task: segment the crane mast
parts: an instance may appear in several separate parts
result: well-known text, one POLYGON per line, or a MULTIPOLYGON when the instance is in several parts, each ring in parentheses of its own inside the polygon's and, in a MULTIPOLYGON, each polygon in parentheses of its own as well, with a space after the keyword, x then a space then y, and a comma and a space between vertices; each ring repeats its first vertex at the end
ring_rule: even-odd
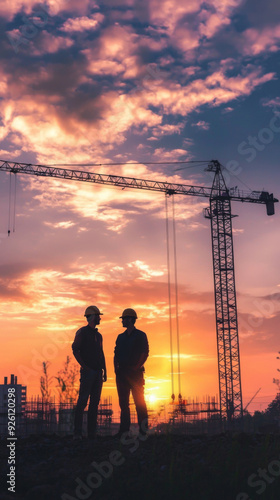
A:
POLYGON ((215 160, 210 162, 207 170, 215 173, 212 187, 197 186, 140 179, 113 175, 99 174, 83 171, 60 168, 54 166, 38 165, 5 161, 0 161, 0 171, 7 171, 16 174, 25 174, 46 177, 52 177, 106 185, 113 185, 117 187, 150 190, 172 195, 176 194, 203 197, 210 199, 210 207, 205 209, 205 217, 211 220, 212 249, 214 280, 217 340, 220 406, 221 417, 230 423, 236 418, 243 416, 238 328, 233 243, 232 224, 231 201, 265 204, 268 215, 274 215, 274 204, 279 201, 266 191, 258 191, 246 192, 235 189, 228 189, 224 179, 220 163, 215 160))
POLYGON ((206 169, 215 173, 210 201, 210 207, 205 210, 205 217, 211 220, 212 250, 215 298, 216 325, 218 360, 220 407, 221 418, 226 418, 230 425, 233 418, 243 417, 240 361, 238 327, 234 259, 232 225, 231 201, 228 189, 225 183, 221 168, 218 162, 215 162, 206 169))

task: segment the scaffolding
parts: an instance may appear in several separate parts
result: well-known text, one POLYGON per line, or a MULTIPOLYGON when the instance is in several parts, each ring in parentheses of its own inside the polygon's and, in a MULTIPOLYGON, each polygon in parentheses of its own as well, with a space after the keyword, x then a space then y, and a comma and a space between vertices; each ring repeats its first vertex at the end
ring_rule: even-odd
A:
MULTIPOLYGON (((38 396, 26 402, 24 411, 17 412, 15 416, 16 424, 16 436, 28 436, 32 434, 51 434, 68 435, 73 433, 75 405, 73 402, 61 402, 57 403, 52 399, 45 401, 38 396)), ((99 405, 98 412, 98 432, 101 434, 110 434, 113 414, 112 405, 112 398, 104 398, 99 405)), ((0 407, 0 435, 4 437, 7 433, 7 408, 0 407)), ((84 411, 83 424, 83 430, 86 435, 87 409, 84 411)))

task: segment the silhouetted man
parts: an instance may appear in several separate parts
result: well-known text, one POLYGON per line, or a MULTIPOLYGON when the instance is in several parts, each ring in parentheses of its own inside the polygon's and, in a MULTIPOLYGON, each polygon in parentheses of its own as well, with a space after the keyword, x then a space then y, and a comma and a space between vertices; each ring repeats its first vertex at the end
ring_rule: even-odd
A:
POLYGON ((127 329, 117 337, 115 349, 114 364, 116 376, 116 382, 118 393, 121 412, 121 419, 119 433, 115 436, 120 437, 123 432, 129 431, 130 427, 130 420, 129 397, 131 391, 134 401, 137 414, 140 434, 146 434, 148 427, 148 418, 147 409, 144 397, 144 365, 149 353, 149 347, 147 337, 143 331, 136 329, 135 324, 137 317, 136 311, 129 308, 124 310, 121 317, 123 326, 127 329))
POLYGON ((101 321, 100 315, 102 314, 96 306, 88 306, 84 315, 87 319, 88 325, 81 328, 76 332, 75 340, 72 345, 73 354, 81 367, 80 372, 81 373, 79 395, 75 411, 74 430, 74 439, 82 439, 82 433, 83 413, 90 396, 90 401, 88 411, 88 418, 87 422, 88 436, 91 439, 95 437, 97 424, 97 413, 102 387, 102 383, 106 381, 107 377, 105 359, 103 349, 103 341, 102 336, 98 331, 96 327, 101 321))

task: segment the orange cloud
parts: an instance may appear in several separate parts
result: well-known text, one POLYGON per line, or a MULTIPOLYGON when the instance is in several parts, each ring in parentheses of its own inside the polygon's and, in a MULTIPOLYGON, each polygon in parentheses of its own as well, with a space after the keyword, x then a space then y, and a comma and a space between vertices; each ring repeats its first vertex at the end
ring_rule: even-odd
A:
POLYGON ((100 14, 101 13, 96 13, 89 17, 84 16, 72 19, 70 18, 64 23, 60 29, 61 31, 70 32, 68 33, 77 32, 82 32, 86 30, 93 30, 97 29, 104 19, 104 15, 100 14))
POLYGON ((209 123, 208 123, 203 120, 198 121, 197 123, 193 123, 192 126, 195 126, 203 130, 208 130, 209 128, 209 123))
MULTIPOLYGON (((184 127, 184 123, 179 123, 175 125, 167 124, 158 126, 153 129, 152 130, 153 136, 158 137, 166 135, 177 134, 181 134, 182 131, 184 127)), ((186 154, 185 150, 183 154, 186 154)))
POLYGON ((170 82, 165 82, 165 85, 158 86, 156 93, 147 92, 143 97, 147 103, 163 107, 165 113, 177 113, 184 116, 206 103, 211 106, 217 106, 235 99, 242 96, 249 95, 255 87, 274 78, 274 73, 269 73, 262 75, 261 69, 247 67, 242 74, 235 77, 227 77, 225 73, 221 70, 215 72, 203 79, 199 79, 195 80, 184 87, 170 82))
MULTIPOLYGON (((78 3, 74 0, 46 0, 44 3, 44 10, 51 16, 55 15, 63 11, 69 11, 73 12, 86 13, 89 7, 93 8, 98 6, 90 0, 80 0, 78 3)), ((23 11, 24 13, 31 14, 38 6, 38 0, 1 0, 0 7, 0 15, 8 19, 8 20, 12 20, 16 13, 23 11)), ((43 10, 43 6, 40 6, 38 10, 43 10)))
POLYGON ((242 44, 243 45, 239 44, 241 52, 246 55, 257 55, 263 52, 274 52, 279 51, 280 33, 280 25, 267 27, 260 29, 251 28, 246 30, 242 38, 242 44))
POLYGON ((33 44, 32 51, 34 55, 39 56, 37 55, 50 54, 55 53, 61 50, 66 49, 74 45, 74 41, 68 38, 59 36, 55 36, 43 30, 40 36, 41 37, 37 37, 33 44))
POLYGON ((183 0, 151 0, 149 3, 150 20, 152 24, 156 24, 160 26, 166 26, 172 34, 174 30, 176 25, 181 18, 188 14, 194 13, 198 11, 202 2, 201 0, 196 0, 187 3, 183 0))

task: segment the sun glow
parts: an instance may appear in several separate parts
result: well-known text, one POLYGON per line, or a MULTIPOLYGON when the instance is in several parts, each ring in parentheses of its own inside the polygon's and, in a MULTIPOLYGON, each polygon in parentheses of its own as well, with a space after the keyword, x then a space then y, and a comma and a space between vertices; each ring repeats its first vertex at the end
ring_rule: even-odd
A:
POLYGON ((150 394, 147 398, 148 403, 153 404, 157 402, 158 400, 158 399, 154 394, 150 394))

